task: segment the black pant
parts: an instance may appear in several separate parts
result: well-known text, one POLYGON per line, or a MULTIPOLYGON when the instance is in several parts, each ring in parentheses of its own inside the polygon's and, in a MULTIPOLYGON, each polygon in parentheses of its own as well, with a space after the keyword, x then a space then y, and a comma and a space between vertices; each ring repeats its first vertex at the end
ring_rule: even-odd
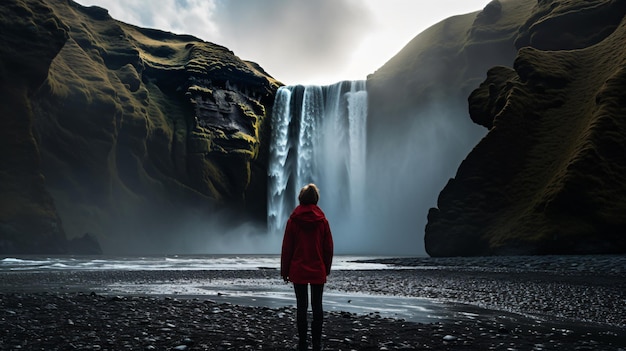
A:
MULTIPOLYGON (((311 327, 313 349, 318 349, 321 345, 321 340, 323 321, 323 316, 322 297, 324 284, 311 284, 311 302, 313 315, 313 319, 311 327)), ((297 302, 297 326, 300 346, 304 346, 306 345, 308 325, 307 319, 308 301, 308 284, 294 284, 294 288, 297 302)))

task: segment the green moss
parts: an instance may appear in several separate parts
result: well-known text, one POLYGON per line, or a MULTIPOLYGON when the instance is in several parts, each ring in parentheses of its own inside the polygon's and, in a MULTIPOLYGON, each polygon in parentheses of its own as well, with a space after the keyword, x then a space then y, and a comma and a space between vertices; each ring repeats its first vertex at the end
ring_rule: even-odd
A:
MULTIPOLYGON (((623 156, 626 137, 622 101, 626 72, 621 64, 626 58, 626 52, 622 49, 626 34, 626 26, 620 25, 600 42, 574 50, 540 50, 532 47, 521 48, 515 61, 514 77, 508 69, 491 70, 486 82, 469 98, 472 115, 485 115, 483 124, 489 126, 489 119, 494 118, 489 133, 472 151, 461 165, 454 181, 448 184, 439 197, 439 215, 430 220, 427 232, 428 242, 441 240, 432 255, 449 255, 461 243, 465 243, 461 233, 448 234, 452 229, 464 225, 474 225, 474 231, 468 235, 480 237, 480 244, 460 254, 535 254, 620 253, 626 250, 625 241, 620 237, 626 228, 622 213, 626 206, 626 162, 623 156), (485 201, 475 201, 477 192, 485 196, 485 201)), ((610 19, 595 17, 599 13, 573 10, 574 3, 587 7, 583 2, 560 3, 571 11, 555 12, 545 4, 536 7, 537 11, 547 10, 540 16, 530 16, 528 25, 521 29, 538 46, 560 44, 552 39, 568 37, 572 28, 558 26, 547 28, 546 23, 555 23, 553 16, 588 16, 591 22, 613 28, 610 19)), ((569 49, 572 41, 564 40, 562 48, 569 49)))
MULTIPOLYGON (((259 68, 242 61, 226 48, 191 37, 134 27, 111 19, 105 10, 84 8, 71 2, 59 1, 11 1, 0 9, 0 19, 16 31, 1 49, 0 75, 5 78, 14 71, 18 80, 3 78, 3 82, 20 82, 8 88, 14 92, 24 81, 32 85, 31 91, 24 91, 20 101, 32 101, 36 139, 30 134, 26 135, 31 142, 37 141, 40 152, 23 158, 32 161, 42 159, 41 171, 46 177, 45 185, 57 204, 60 214, 73 236, 94 231, 103 242, 116 243, 131 240, 140 241, 153 235, 166 237, 172 233, 140 233, 121 226, 126 223, 133 228, 154 228, 155 213, 168 213, 171 206, 183 212, 186 206, 200 208, 207 214, 216 209, 216 204, 242 200, 250 183, 250 160, 255 157, 259 147, 258 130, 264 107, 242 93, 233 91, 227 94, 242 94, 225 100, 242 118, 220 130, 216 128, 194 128, 194 108, 187 93, 209 96, 231 84, 260 96, 272 96, 278 85, 259 68), (6 15, 12 4, 23 7, 23 16, 6 15), (19 53, 15 66, 4 66, 6 59, 19 53), (45 41, 44 31, 54 31, 54 40, 45 41), (47 83, 37 90, 45 78, 47 83), (52 46, 56 51, 47 53, 52 46)), ((12 192, 10 201, 0 203, 1 215, 16 218, 22 210, 45 219, 55 217, 54 208, 42 198, 12 198, 20 192, 12 192)), ((25 189, 19 182, 8 182, 1 173, 2 183, 12 189, 25 189)), ((248 201, 266 201, 261 195, 248 201)), ((8 99, 8 108, 15 108, 12 99, 8 99)))

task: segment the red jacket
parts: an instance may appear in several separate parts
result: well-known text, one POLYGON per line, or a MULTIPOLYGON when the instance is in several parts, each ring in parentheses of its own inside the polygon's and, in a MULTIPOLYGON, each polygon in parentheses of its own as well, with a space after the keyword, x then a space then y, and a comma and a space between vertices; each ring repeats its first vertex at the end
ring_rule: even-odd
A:
POLYGON ((324 284, 331 268, 333 255, 333 240, 329 225, 322 210, 316 205, 300 205, 295 208, 287 222, 282 246, 281 261, 281 276, 296 284, 324 284))

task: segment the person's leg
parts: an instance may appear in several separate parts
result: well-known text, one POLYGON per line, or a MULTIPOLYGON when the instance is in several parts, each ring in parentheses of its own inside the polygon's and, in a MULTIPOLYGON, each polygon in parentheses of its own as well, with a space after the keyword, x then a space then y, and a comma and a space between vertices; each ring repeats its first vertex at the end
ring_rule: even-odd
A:
POLYGON ((298 346, 300 350, 306 350, 307 346, 307 338, 308 324, 307 320, 308 300, 308 284, 294 284, 294 288, 297 302, 297 327, 299 339, 299 344, 298 346))
POLYGON ((322 300, 324 284, 311 284, 311 302, 313 314, 312 329, 312 338, 313 350, 321 350, 321 342, 323 323, 323 313, 322 300))

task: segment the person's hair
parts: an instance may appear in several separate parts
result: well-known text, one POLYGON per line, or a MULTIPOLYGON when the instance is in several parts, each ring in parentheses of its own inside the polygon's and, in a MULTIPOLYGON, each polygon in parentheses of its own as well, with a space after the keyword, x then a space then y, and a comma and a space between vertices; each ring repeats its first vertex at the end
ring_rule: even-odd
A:
POLYGON ((319 190, 315 184, 311 183, 301 189, 299 194, 298 199, 301 205, 313 204, 316 205, 319 199, 319 190))

